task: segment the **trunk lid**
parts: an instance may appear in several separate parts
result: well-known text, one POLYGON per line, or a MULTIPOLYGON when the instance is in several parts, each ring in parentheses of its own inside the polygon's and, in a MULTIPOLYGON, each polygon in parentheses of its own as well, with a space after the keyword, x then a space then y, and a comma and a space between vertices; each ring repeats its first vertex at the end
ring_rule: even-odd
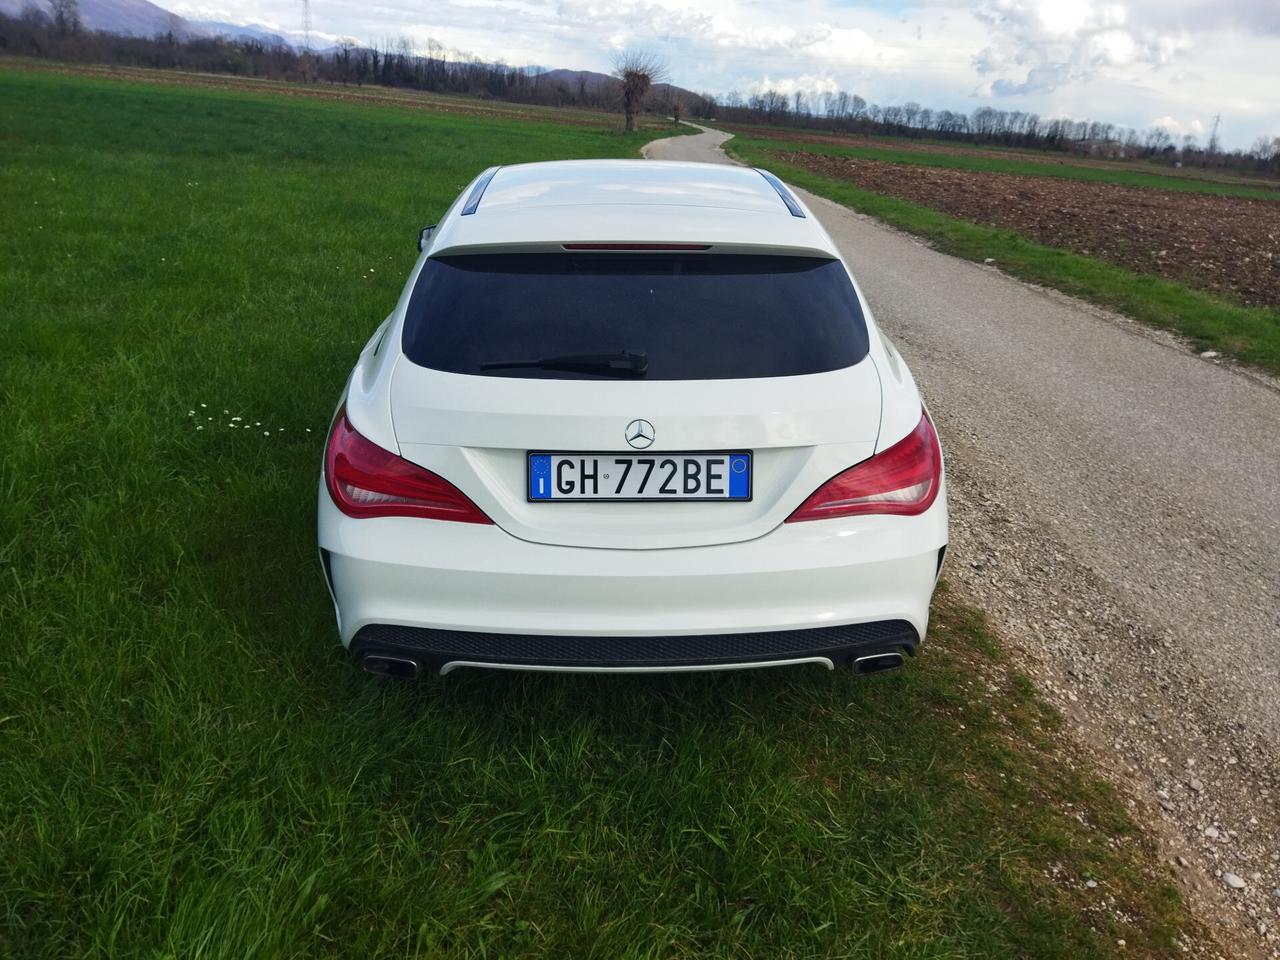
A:
POLYGON ((505 531, 524 540, 561 546, 648 549, 710 545, 753 539, 776 527, 810 493, 835 473, 873 454, 881 417, 881 388, 875 365, 868 355, 851 367, 807 375, 750 379, 663 381, 549 379, 480 376, 437 371, 400 358, 391 382, 391 412, 400 455, 433 471, 459 487, 505 531), (526 457, 529 451, 638 454, 625 440, 624 427, 637 417, 650 421, 657 435, 644 456, 673 452, 752 450, 753 499, 745 502, 528 502, 526 457))

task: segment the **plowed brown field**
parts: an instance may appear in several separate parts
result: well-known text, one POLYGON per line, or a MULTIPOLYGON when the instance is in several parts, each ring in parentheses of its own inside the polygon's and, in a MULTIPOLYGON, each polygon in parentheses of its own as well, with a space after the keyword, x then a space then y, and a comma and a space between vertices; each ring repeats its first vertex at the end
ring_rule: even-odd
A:
POLYGON ((1058 247, 1226 295, 1250 305, 1280 306, 1280 203, 1266 201, 1040 177, 913 166, 848 157, 834 157, 798 152, 779 152, 781 161, 876 192, 915 202, 969 221, 1013 230, 1046 245, 1058 247))
POLYGON ((1273 190, 1280 186, 1276 178, 1235 173, 1222 169, 1204 169, 1195 166, 1175 167, 1142 160, 1105 159, 1077 154, 1022 148, 968 145, 962 141, 944 143, 906 138, 858 134, 825 134, 777 127, 718 124, 719 128, 750 138, 858 149, 863 148, 952 157, 962 156, 982 160, 1006 160, 1021 163, 1033 163, 1048 167, 1075 167, 1168 177, 1175 180, 1189 180, 1273 190))

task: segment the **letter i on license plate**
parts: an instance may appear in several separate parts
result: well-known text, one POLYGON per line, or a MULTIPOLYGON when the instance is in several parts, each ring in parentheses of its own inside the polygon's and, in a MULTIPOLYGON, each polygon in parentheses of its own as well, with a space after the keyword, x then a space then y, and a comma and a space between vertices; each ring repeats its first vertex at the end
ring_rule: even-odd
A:
POLYGON ((528 455, 528 500, 540 502, 598 500, 635 501, 663 500, 746 501, 752 498, 752 456, 750 451, 641 454, 548 453, 532 452, 528 455))

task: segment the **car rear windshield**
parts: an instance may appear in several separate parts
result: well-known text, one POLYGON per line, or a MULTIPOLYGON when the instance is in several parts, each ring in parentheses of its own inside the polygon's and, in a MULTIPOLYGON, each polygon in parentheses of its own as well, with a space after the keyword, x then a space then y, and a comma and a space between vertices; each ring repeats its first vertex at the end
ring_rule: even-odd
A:
POLYGON ((421 366, 453 373, 548 379, 600 379, 619 375, 607 371, 516 365, 564 357, 642 355, 644 371, 627 374, 649 380, 692 380, 779 377, 819 373, 854 365, 868 354, 868 333, 855 291, 839 260, 783 256, 669 254, 485 254, 432 258, 424 264, 408 304, 402 347, 408 358, 421 366))

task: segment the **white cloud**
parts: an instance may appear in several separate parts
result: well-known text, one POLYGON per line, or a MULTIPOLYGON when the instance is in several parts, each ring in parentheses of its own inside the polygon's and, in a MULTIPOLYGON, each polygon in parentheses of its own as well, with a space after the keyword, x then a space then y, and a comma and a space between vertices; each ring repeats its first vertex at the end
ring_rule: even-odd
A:
POLYGON ((1191 134, 1199 137, 1206 132, 1206 124, 1197 117, 1186 122, 1169 115, 1165 115, 1151 119, 1150 126, 1161 128, 1176 136, 1191 134))
POLYGON ((1001 74, 990 83, 990 92, 999 95, 1046 92, 1066 84, 1087 81, 1106 67, 1122 67, 1137 64, 1158 69, 1192 50, 1195 44, 1182 28, 1156 26, 1132 15, 1134 5, 1092 0, 989 0, 975 14, 991 28, 990 42, 974 57, 974 66, 981 74, 1001 74))
POLYGON ((1081 31, 1090 20, 1092 12, 1090 2, 1079 0, 1037 0, 1025 4, 1003 1, 994 4, 995 8, 1006 14, 1020 17, 1027 16, 1048 36, 1069 37, 1081 31))
POLYGON ((749 92, 756 94, 771 90, 791 97, 798 91, 811 98, 818 97, 827 92, 836 93, 841 87, 832 77, 820 77, 803 75, 798 77, 787 77, 775 79, 766 76, 748 86, 749 92))
POLYGON ((855 63, 865 63, 875 59, 882 59, 892 52, 878 48, 871 36, 862 29, 833 27, 821 25, 821 35, 798 49, 806 49, 811 55, 833 61, 845 61, 855 63))
POLYGON ((1132 35, 1122 29, 1111 29, 1097 34, 1090 40, 1096 59, 1101 59, 1109 65, 1126 65, 1137 59, 1139 48, 1132 35))

